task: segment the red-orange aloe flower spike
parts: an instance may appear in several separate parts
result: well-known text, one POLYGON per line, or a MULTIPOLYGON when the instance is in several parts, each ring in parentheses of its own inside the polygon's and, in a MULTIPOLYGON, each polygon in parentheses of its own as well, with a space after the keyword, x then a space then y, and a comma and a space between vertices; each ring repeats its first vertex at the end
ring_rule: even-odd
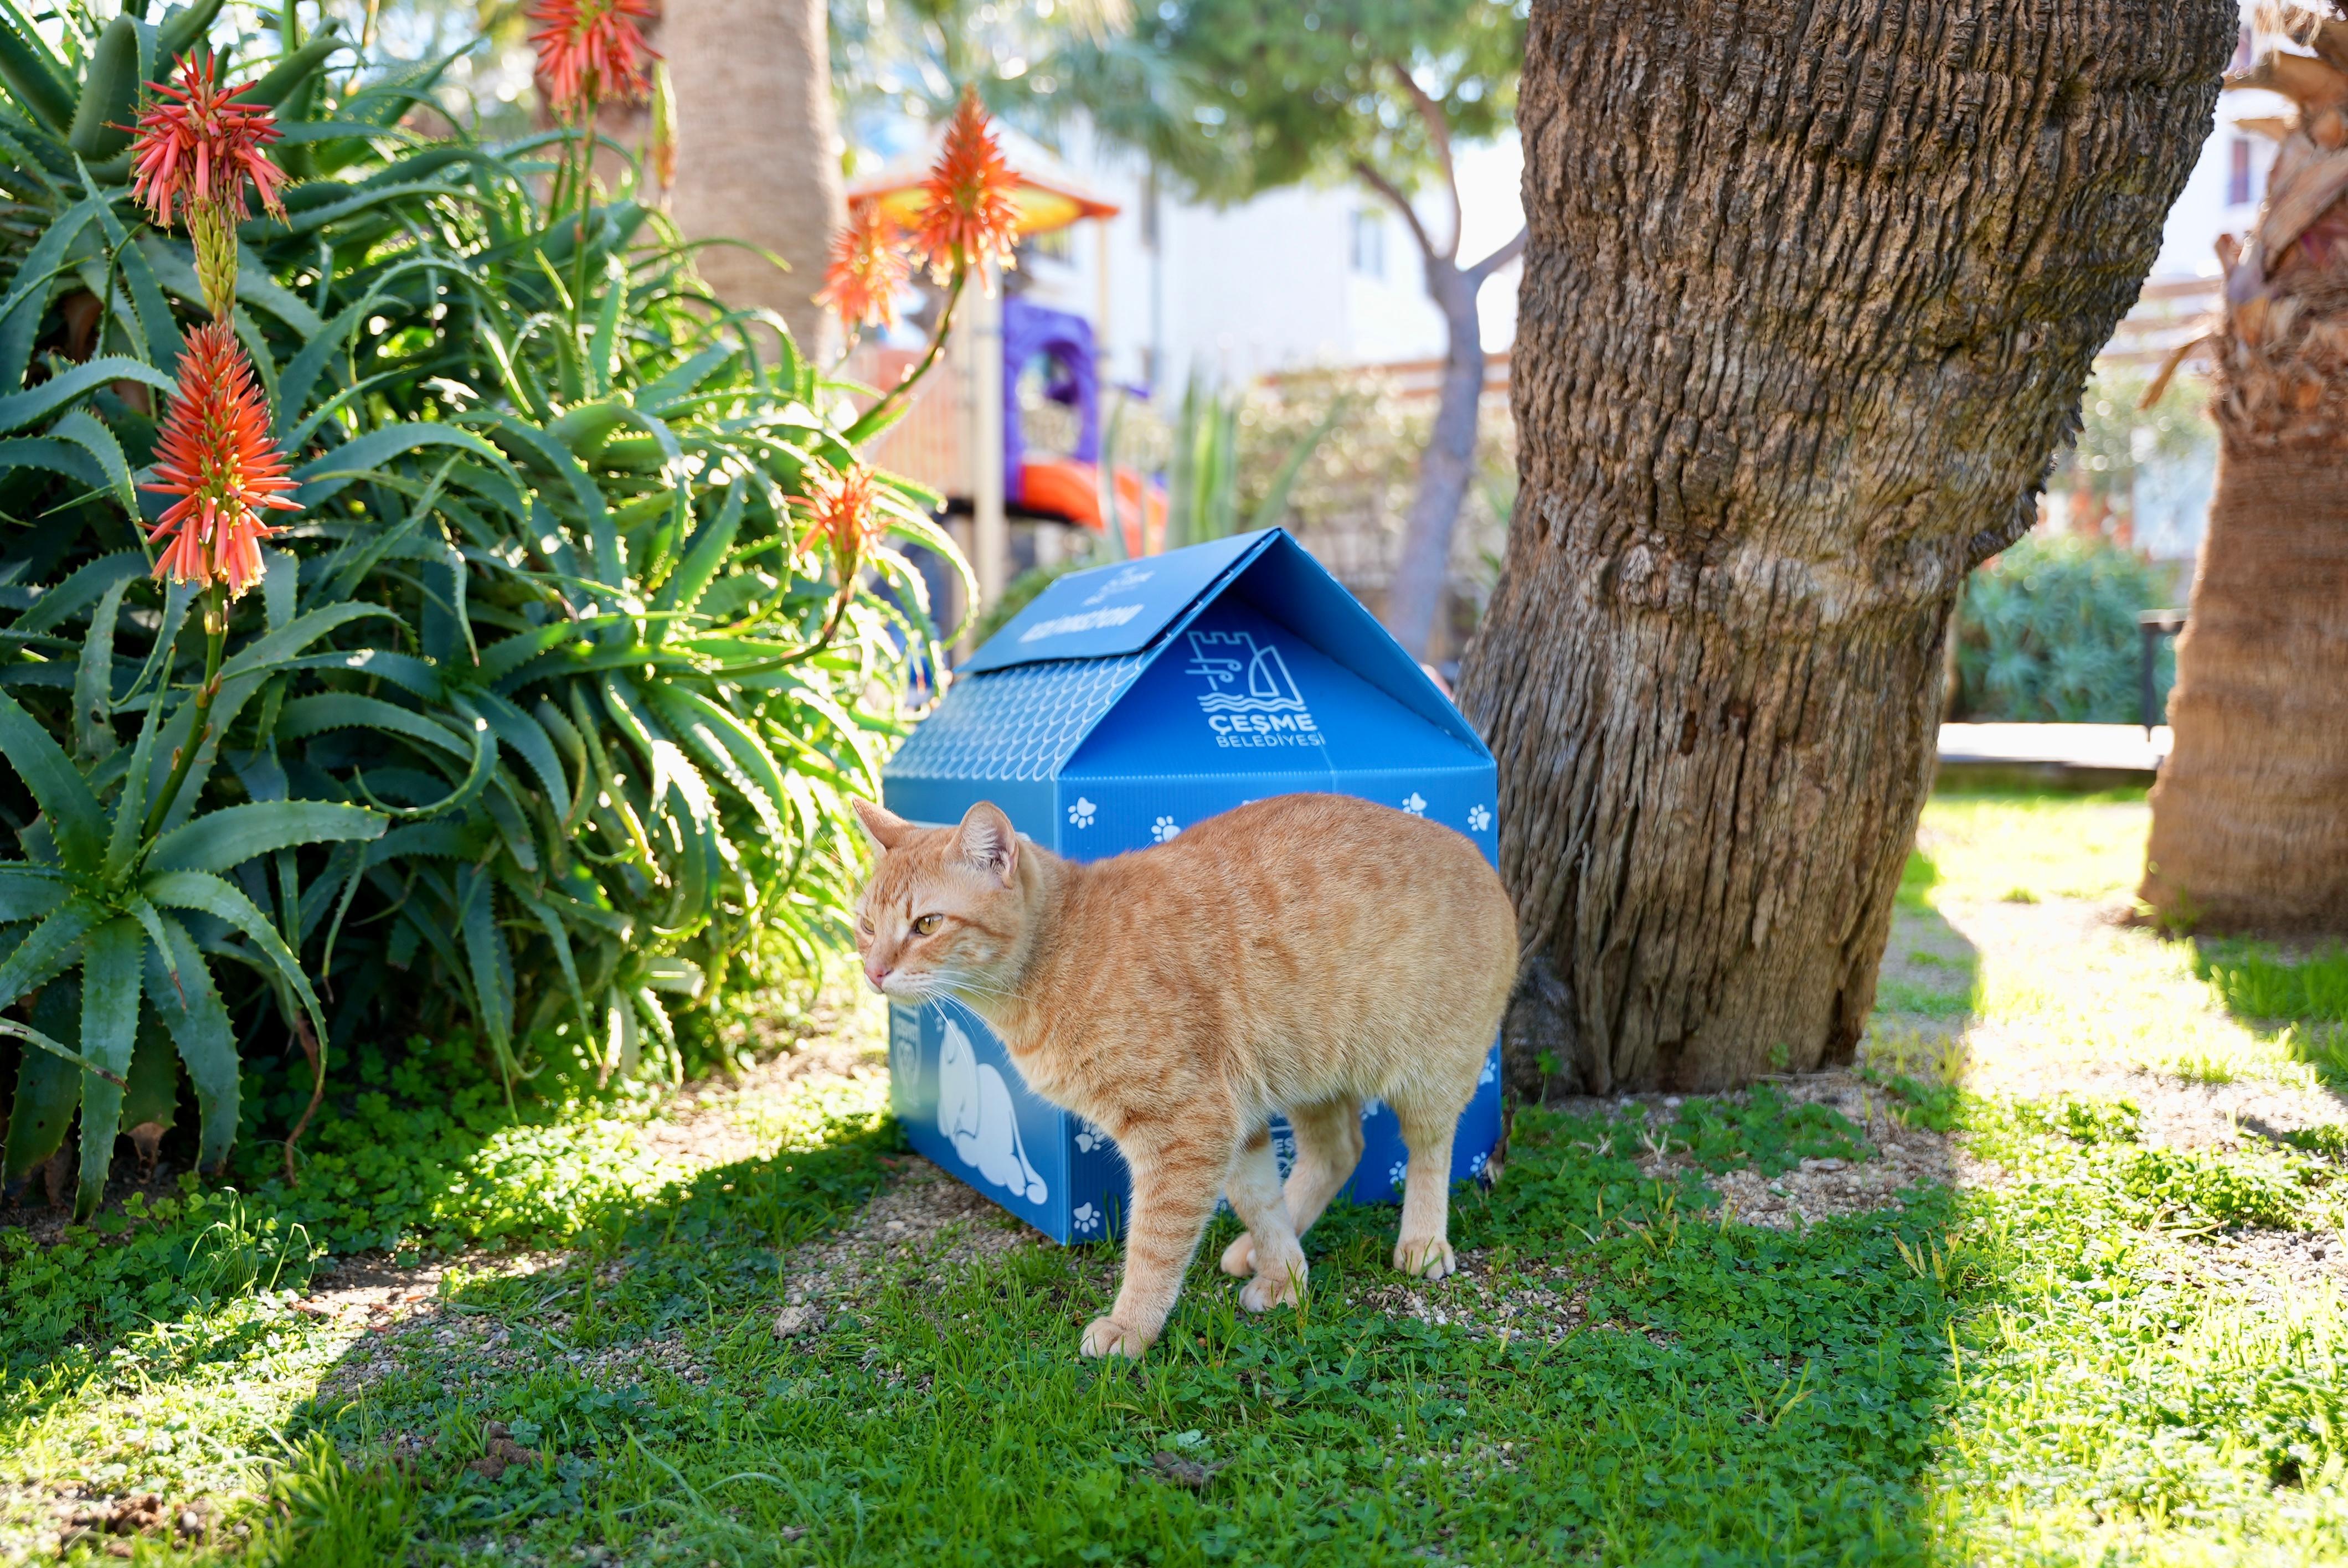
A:
POLYGON ((226 582, 231 597, 240 596, 263 575, 259 541, 276 531, 262 520, 261 509, 299 510, 284 493, 296 487, 282 454, 270 436, 267 406, 243 353, 227 323, 217 320, 189 333, 180 361, 178 387, 170 398, 161 428, 150 490, 180 497, 161 517, 151 538, 163 548, 154 572, 158 579, 206 585, 216 579, 226 582))
POLYGON ((933 278, 942 283, 960 270, 1013 266, 1017 232, 1016 177, 1006 162, 974 87, 966 88, 945 133, 936 162, 922 188, 927 200, 914 234, 915 246, 926 259, 933 278))
POLYGON ((242 188, 249 178, 266 211, 283 218, 284 210, 280 192, 283 173, 262 150, 281 137, 272 110, 266 106, 236 101, 251 82, 223 88, 218 83, 218 56, 182 57, 178 82, 155 84, 159 96, 139 118, 132 147, 133 194, 160 227, 169 227, 182 199, 191 207, 218 206, 239 221, 249 216, 242 188))
POLYGON ((659 57, 645 41, 642 27, 654 16, 648 0, 533 0, 527 14, 535 29, 530 35, 551 111, 558 120, 572 121, 586 112, 591 103, 611 101, 635 103, 645 101, 651 88, 648 62, 659 57))
POLYGON ((806 551, 820 538, 829 545, 843 597, 850 592, 866 550, 885 532, 886 525, 877 507, 874 473, 862 464, 853 464, 844 472, 834 468, 819 457, 809 457, 804 474, 808 494, 791 499, 790 506, 807 518, 809 525, 798 546, 806 551))
POLYGON ((823 288, 814 297, 814 302, 832 309, 850 330, 868 325, 893 326, 898 319, 897 296, 911 276, 911 261, 903 250, 903 235, 877 202, 860 201, 850 207, 847 222, 836 238, 823 288))

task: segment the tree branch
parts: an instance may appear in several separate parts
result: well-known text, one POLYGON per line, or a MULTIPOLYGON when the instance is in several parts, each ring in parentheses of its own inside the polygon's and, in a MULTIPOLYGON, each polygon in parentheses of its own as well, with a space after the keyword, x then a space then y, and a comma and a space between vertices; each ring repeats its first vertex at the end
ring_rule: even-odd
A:
POLYGON ((1478 286, 1494 272, 1506 266, 1522 253, 1528 240, 1528 229, 1521 227, 1512 238, 1482 260, 1465 270, 1471 284, 1478 286))
POLYGON ((1408 198, 1403 191, 1365 159, 1355 159, 1351 166, 1355 176, 1386 200, 1402 215, 1425 255, 1429 261, 1448 260, 1448 256, 1435 246, 1408 198))
POLYGON ((1462 200, 1457 179, 1447 119, 1442 108, 1399 63, 1388 60, 1387 67, 1395 74, 1419 117, 1437 154, 1445 186, 1450 200, 1453 220, 1448 248, 1441 253, 1447 259, 1456 261, 1464 226, 1462 200))

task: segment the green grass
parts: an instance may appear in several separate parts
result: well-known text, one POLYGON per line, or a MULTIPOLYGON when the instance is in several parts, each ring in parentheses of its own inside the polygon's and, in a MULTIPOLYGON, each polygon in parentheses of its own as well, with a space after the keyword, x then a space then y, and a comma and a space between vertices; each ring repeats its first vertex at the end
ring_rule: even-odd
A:
MULTIPOLYGON (((1413 1287, 1387 1268, 1393 1212, 1338 1207, 1314 1234, 1308 1310, 1248 1318, 1210 1262, 1232 1224, 1218 1221, 1164 1342, 1138 1367, 1079 1362, 1074 1340, 1114 1285, 1113 1251, 1022 1246, 970 1263, 885 1255, 819 1336, 778 1341, 769 1326, 798 1248, 847 1225, 902 1158, 875 1078, 805 1080, 743 1109, 757 1153, 712 1164, 653 1136, 655 1106, 555 1086, 510 1122, 455 1050, 355 1088, 319 1131, 300 1187, 268 1179, 258 1151, 237 1194, 191 1188, 39 1249, 0 1231, 0 1563, 54 1553, 59 1488, 211 1501, 210 1540, 140 1542, 144 1561, 922 1563, 2295 1563, 2348 1560, 2348 1323, 2336 1293, 2217 1265, 2232 1252, 2340 1232, 2348 1130, 2331 1125, 2222 1149, 2167 1147, 2135 1099, 2071 1091, 1983 1098, 1950 1084, 1941 1063, 1873 1076, 1897 1097, 1898 1138, 1954 1129, 1991 1184, 1911 1187, 1892 1207, 1781 1231, 1725 1218, 1715 1178, 1877 1153, 1861 1127, 1772 1087, 1660 1111, 1521 1112, 1500 1187, 1460 1194, 1453 1232, 1476 1273, 1413 1287), (464 1257, 441 1278, 430 1327, 380 1334, 296 1309, 321 1252, 464 1257)), ((1935 800, 1900 902, 1903 971, 1967 1020, 2108 1058, 2262 1049, 2187 953, 2141 932, 2111 932, 2079 979, 1971 948, 1962 909, 2026 885, 2048 902, 2124 893, 2127 802, 1935 800)))
POLYGON ((2269 945, 2240 939, 2204 939, 2191 943, 2194 973, 2207 983, 2225 1008, 2334 1088, 2348 1086, 2348 950, 2337 947, 2296 959, 2281 954, 2269 945))
POLYGON ((2141 876, 2147 821, 2141 790, 2091 795, 2019 794, 1998 793, 1938 794, 1927 805, 1919 843, 1937 865, 1938 893, 1952 898, 2029 902, 2059 897, 2102 898, 2132 889, 2141 876))

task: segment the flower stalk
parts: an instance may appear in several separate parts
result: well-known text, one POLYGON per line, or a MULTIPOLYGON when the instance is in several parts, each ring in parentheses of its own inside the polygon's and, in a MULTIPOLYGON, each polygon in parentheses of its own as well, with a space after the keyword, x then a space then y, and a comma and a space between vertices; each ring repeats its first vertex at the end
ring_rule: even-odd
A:
POLYGON ((237 225, 249 216, 244 190, 249 180, 265 210, 281 219, 285 213, 280 191, 283 175, 263 150, 282 136, 269 107, 239 100, 252 82, 222 87, 218 81, 218 56, 183 56, 177 82, 158 85, 159 97, 139 116, 132 145, 133 199, 146 208, 155 227, 170 229, 177 213, 182 213, 195 251, 196 269, 207 308, 216 320, 227 320, 233 308, 238 254, 237 225))
POLYGON ((203 589, 201 618, 207 640, 205 673, 196 691, 191 723, 187 739, 173 755, 171 771, 162 790, 149 800, 142 839, 150 844, 162 830, 171 807, 210 736, 211 715, 220 689, 220 671, 223 659, 228 622, 227 595, 217 583, 203 589))

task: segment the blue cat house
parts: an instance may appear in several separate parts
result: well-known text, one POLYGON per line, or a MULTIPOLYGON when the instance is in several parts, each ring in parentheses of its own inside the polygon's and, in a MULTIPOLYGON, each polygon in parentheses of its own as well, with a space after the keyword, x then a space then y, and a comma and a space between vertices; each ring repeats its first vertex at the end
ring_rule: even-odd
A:
MULTIPOLYGON (((1052 584, 963 665, 943 701, 883 770, 885 805, 916 824, 953 825, 978 800, 993 800, 1025 836, 1073 860, 1094 860, 1165 841, 1206 817, 1274 794, 1325 791, 1365 797, 1453 826, 1497 861, 1496 771, 1491 755, 1451 703, 1365 609, 1284 531, 1274 528, 1068 575, 1052 584)), ((1113 1143, 1087 1122, 1029 1092, 1002 1044, 973 1011, 949 1001, 891 1006, 892 1106, 914 1148, 1004 1207, 1063 1243, 1097 1238, 1115 1231, 1128 1188, 1113 1143)), ((1394 1112, 1375 1102, 1365 1110, 1365 1151, 1345 1194, 1364 1204, 1395 1200, 1407 1155, 1394 1112)), ((1480 1176, 1500 1134, 1498 1043, 1454 1143, 1454 1180, 1480 1176)), ((1294 1152, 1285 1126, 1272 1128, 1284 1173, 1294 1152)))

